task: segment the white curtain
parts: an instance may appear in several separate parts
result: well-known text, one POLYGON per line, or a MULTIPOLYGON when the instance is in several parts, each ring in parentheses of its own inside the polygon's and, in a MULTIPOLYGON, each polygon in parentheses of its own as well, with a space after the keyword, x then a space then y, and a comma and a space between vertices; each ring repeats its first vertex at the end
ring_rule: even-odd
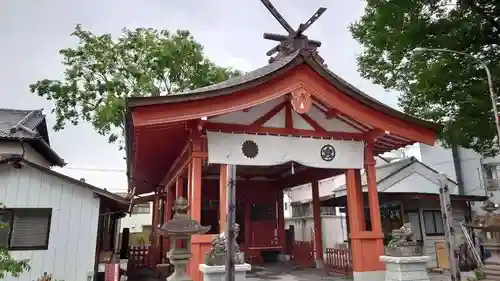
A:
POLYGON ((364 143, 360 141, 347 141, 305 138, 277 136, 263 135, 235 134, 215 132, 207 132, 208 148, 208 159, 209 163, 242 165, 255 166, 271 166, 285 163, 290 161, 294 161, 306 166, 316 168, 343 169, 362 169, 364 164, 364 143), (253 150, 249 157, 243 153, 242 147, 245 142, 249 143, 253 150))

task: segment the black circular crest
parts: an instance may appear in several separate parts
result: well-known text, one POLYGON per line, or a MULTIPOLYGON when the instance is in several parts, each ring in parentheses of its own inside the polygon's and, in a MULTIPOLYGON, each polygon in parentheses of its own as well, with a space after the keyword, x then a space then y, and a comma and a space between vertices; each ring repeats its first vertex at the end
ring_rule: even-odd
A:
POLYGON ((251 140, 247 140, 243 142, 242 147, 242 152, 244 156, 250 159, 252 159, 256 157, 258 155, 259 151, 258 145, 253 141, 251 140))
POLYGON ((333 146, 329 144, 322 146, 320 153, 321 157, 324 161, 328 162, 332 161, 335 157, 336 156, 336 152, 333 146))

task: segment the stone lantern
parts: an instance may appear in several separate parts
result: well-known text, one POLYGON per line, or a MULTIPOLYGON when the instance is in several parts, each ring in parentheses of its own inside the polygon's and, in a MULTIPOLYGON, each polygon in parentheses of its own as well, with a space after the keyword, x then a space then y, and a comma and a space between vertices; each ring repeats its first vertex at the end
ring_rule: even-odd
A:
POLYGON ((186 273, 186 266, 191 256, 190 241, 193 234, 203 234, 209 231, 210 226, 201 226, 199 222, 190 219, 187 213, 190 208, 186 199, 182 197, 180 197, 175 200, 173 208, 174 214, 173 219, 165 223, 158 231, 159 234, 166 237, 170 237, 171 249, 168 253, 168 258, 170 259, 170 263, 174 265, 174 271, 171 276, 166 279, 170 281, 188 281, 192 280, 186 273), (178 245, 177 241, 181 241, 182 246, 178 249, 177 245, 178 245))
POLYGON ((385 255, 380 257, 380 261, 386 263, 385 280, 397 281, 410 280, 429 281, 429 277, 426 268, 426 264, 429 259, 429 256, 422 256, 422 246, 417 244, 412 231, 411 224, 406 223, 399 229, 392 230, 392 236, 393 238, 388 244, 385 255))
POLYGON ((481 208, 485 211, 485 215, 476 217, 473 225, 467 225, 468 227, 481 230, 481 237, 483 241, 484 248, 490 252, 491 256, 484 261, 483 272, 485 274, 486 280, 500 280, 500 215, 494 212, 500 208, 495 204, 491 200, 487 199, 481 208))

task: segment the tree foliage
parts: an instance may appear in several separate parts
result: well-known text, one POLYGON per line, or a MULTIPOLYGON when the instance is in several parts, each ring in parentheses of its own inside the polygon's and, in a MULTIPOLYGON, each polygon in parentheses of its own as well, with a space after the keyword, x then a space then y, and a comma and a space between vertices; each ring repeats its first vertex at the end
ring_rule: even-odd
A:
POLYGON ((99 134, 109 136, 110 143, 120 139, 123 132, 123 116, 126 97, 167 95, 205 86, 225 80, 234 75, 239 75, 238 71, 217 66, 204 55, 203 48, 187 30, 179 30, 173 33, 166 30, 160 30, 140 28, 133 30, 125 29, 117 39, 108 34, 97 35, 77 25, 72 35, 78 39, 78 46, 59 50, 63 58, 62 62, 66 69, 62 80, 44 79, 30 85, 30 91, 55 102, 55 131, 61 130, 69 122, 75 125, 82 121, 90 122, 99 134))
POLYGON ((358 66, 363 77, 370 79, 387 89, 400 91, 399 104, 406 113, 443 124, 444 128, 440 137, 446 145, 457 144, 474 150, 486 156, 497 154, 496 131, 485 71, 477 61, 470 57, 449 53, 427 52, 412 54, 413 48, 442 48, 469 53, 482 61, 491 69, 495 91, 499 90, 500 56, 500 5, 495 5, 496 1, 486 0, 367 0, 364 15, 350 26, 351 34, 362 44, 363 52, 358 58, 358 66))
MULTIPOLYGON (((5 243, 0 243, 0 279, 4 279, 7 274, 17 278, 23 273, 30 270, 29 260, 25 259, 21 260, 18 260, 12 257, 12 256, 8 250, 5 243)), ((3 229, 10 227, 5 224, 0 224, 0 232, 4 232, 3 229)), ((0 209, 4 209, 6 207, 0 202, 0 209)))

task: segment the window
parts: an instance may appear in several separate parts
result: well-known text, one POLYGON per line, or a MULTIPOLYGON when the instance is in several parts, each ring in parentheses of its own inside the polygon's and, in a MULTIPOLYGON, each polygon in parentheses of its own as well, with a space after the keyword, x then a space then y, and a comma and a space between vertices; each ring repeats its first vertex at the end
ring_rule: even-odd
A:
POLYGON ((292 217, 303 217, 312 216, 312 207, 310 203, 306 203, 304 204, 296 205, 292 206, 292 217))
POLYGON ((424 211, 423 213, 424 217, 425 231, 427 235, 444 235, 444 228, 441 213, 440 211, 424 211))
POLYGON ((139 204, 134 206, 132 210, 132 214, 149 214, 150 212, 150 205, 149 203, 145 203, 143 204, 139 204))
POLYGON ((27 208, 25 209, 5 209, 0 211, 0 223, 2 226, 0 229, 0 244, 4 246, 7 245, 9 250, 44 250, 48 248, 49 237, 52 209, 48 208, 27 208))

